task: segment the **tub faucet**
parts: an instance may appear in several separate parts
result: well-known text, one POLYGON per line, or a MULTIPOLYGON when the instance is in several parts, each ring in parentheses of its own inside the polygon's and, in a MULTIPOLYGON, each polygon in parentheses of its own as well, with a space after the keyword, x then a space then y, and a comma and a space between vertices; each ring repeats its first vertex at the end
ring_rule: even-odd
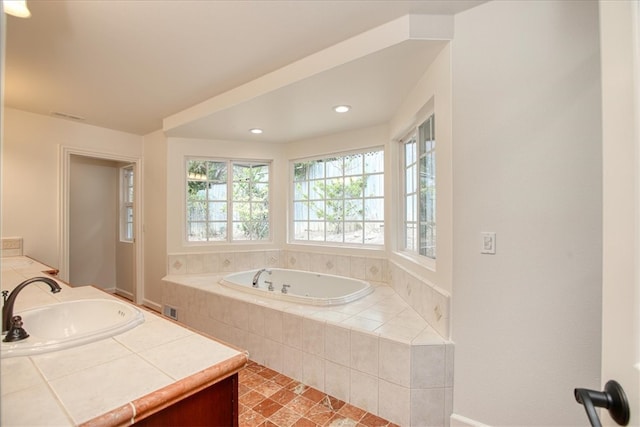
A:
POLYGON ((48 284, 52 293, 57 293, 61 291, 61 288, 57 282, 50 278, 44 277, 33 277, 35 278, 28 279, 19 284, 9 295, 2 309, 2 333, 7 332, 11 326, 13 315, 14 304, 18 293, 28 285, 37 282, 42 282, 48 284))
POLYGON ((273 281, 271 281, 265 280, 264 283, 268 285, 268 291, 274 291, 274 288, 273 281))
POLYGON ((272 273, 272 271, 265 268, 258 270, 254 276, 252 281, 252 285, 254 288, 258 288, 258 282, 261 275, 264 272, 268 273, 270 276, 272 273))
POLYGON ((288 293, 288 289, 290 286, 291 285, 283 284, 282 287, 281 292, 282 294, 286 294, 288 293))

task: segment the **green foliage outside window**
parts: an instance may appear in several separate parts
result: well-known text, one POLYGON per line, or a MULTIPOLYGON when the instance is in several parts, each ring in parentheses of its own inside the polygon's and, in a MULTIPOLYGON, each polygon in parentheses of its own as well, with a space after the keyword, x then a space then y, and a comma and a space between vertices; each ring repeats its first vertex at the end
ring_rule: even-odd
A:
POLYGON ((382 150, 374 150, 314 160, 295 162, 293 166, 293 240, 329 242, 355 244, 369 244, 380 245, 384 243, 384 154, 382 150))
POLYGON ((187 241, 265 240, 269 238, 269 165, 244 162, 197 160, 187 160, 187 241))
POLYGON ((245 240, 261 240, 269 237, 269 193, 268 189, 269 171, 268 165, 234 164, 233 169, 233 187, 234 239, 245 240))

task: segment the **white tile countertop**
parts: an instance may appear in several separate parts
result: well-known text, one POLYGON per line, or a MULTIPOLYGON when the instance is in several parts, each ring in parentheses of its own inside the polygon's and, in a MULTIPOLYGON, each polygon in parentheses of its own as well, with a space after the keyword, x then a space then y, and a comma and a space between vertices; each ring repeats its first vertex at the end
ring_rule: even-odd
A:
MULTIPOLYGON (((144 323, 119 335, 68 349, 34 355, 0 359, 1 380, 0 425, 5 426, 63 426, 84 425, 107 426, 129 424, 160 410, 167 401, 175 401, 197 389, 213 384, 239 370, 248 360, 247 353, 183 327, 146 309, 142 309, 145 317, 144 323)), ((73 287, 57 280, 63 291, 53 295, 45 283, 34 283, 24 288, 17 297, 14 312, 19 314, 24 309, 66 301, 93 298, 113 299, 114 297, 92 286, 73 287)), ((5 257, 0 260, 2 290, 10 291, 25 280, 37 276, 43 276, 50 268, 27 257, 5 257)))

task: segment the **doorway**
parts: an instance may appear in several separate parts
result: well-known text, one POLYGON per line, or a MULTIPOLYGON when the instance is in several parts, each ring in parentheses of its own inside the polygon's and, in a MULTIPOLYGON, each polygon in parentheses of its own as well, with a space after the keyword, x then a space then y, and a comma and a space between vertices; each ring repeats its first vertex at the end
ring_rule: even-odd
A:
POLYGON ((136 237, 141 234, 139 200, 140 184, 139 173, 141 165, 140 159, 93 152, 80 151, 63 146, 61 157, 62 196, 61 211, 61 246, 60 278, 75 286, 91 285, 138 303, 143 294, 142 285, 141 248, 136 237))

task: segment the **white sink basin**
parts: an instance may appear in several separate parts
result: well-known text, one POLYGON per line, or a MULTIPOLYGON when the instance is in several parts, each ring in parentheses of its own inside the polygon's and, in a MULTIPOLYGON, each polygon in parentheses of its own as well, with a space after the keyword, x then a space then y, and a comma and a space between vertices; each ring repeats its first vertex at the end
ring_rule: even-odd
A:
POLYGON ((55 351, 88 343, 113 336, 126 331, 144 322, 144 316, 141 310, 132 305, 109 299, 87 299, 59 303, 22 311, 14 314, 22 316, 23 327, 29 333, 29 337, 20 341, 8 343, 4 342, 0 343, 0 357, 6 357, 23 356, 55 351))

